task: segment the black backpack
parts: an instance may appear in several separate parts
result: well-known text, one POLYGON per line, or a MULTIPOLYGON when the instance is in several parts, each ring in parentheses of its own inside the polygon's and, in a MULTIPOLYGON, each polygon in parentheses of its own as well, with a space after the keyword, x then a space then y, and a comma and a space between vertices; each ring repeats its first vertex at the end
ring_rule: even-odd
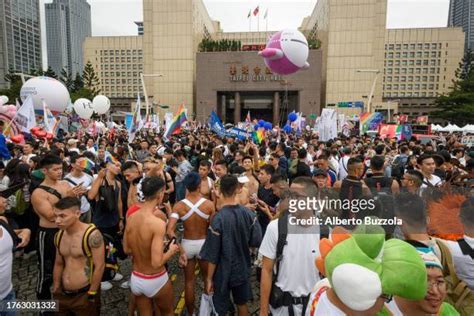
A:
POLYGON ((4 228, 4 230, 8 232, 8 233, 11 237, 13 241, 13 247, 12 251, 14 251, 16 250, 19 243, 21 243, 21 239, 17 236, 12 227, 5 221, 1 219, 0 220, 0 226, 4 228))

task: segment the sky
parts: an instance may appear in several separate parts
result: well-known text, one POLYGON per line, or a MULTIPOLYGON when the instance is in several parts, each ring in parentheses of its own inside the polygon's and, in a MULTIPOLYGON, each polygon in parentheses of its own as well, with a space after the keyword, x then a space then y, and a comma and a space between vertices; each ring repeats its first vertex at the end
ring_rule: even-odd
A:
MULTIPOLYGON (((250 31, 257 31, 257 18, 252 19, 250 27, 247 17, 250 10, 260 7, 260 18, 259 29, 264 31, 267 27, 267 23, 262 17, 268 8, 268 31, 279 30, 286 28, 295 28, 299 27, 304 17, 311 15, 317 0, 263 0, 259 1, 251 0, 203 0, 212 19, 220 21, 222 29, 227 32, 250 31), (287 16, 290 11, 292 16, 287 16)), ((104 36, 137 35, 137 28, 133 21, 142 21, 143 17, 142 8, 142 0, 87 0, 91 4, 92 36, 104 36)), ((449 4, 449 0, 388 0, 387 28, 440 27, 446 26, 449 4)), ((45 28, 42 26, 43 50, 43 59, 46 66, 45 28)), ((40 0, 43 26, 44 24, 44 3, 53 0, 40 0)))

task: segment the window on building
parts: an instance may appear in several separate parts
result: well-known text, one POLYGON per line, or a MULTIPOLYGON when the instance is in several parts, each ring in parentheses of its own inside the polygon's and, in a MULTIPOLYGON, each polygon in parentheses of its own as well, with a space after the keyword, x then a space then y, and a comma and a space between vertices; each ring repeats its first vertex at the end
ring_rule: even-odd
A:
MULTIPOLYGON (((398 53, 395 53, 395 57, 398 58, 400 58, 400 52, 396 52, 398 53)), ((392 55, 393 57, 393 54, 392 55)))
POLYGON ((390 82, 392 81, 392 76, 388 76, 386 78, 387 80, 385 81, 390 82))
POLYGON ((408 56, 408 52, 403 52, 402 54, 402 58, 407 58, 408 56))
POLYGON ((413 97, 419 97, 419 93, 417 92, 415 92, 411 95, 413 95, 413 97))
POLYGON ((409 74, 413 74, 414 73, 414 69, 413 68, 409 68, 408 71, 409 74))
POLYGON ((423 44, 422 43, 418 43, 417 45, 417 49, 420 50, 424 49, 423 48, 423 44))
POLYGON ((407 86, 407 90, 412 90, 413 89, 413 85, 412 84, 408 84, 407 86))
POLYGON ((415 90, 419 90, 420 88, 420 84, 415 84, 414 87, 415 90))
POLYGON ((403 44, 403 48, 404 50, 408 50, 409 45, 407 44, 403 44))
POLYGON ((406 82, 406 76, 401 76, 400 78, 400 82, 406 82))
POLYGON ((431 45, 432 47, 431 48, 435 50, 436 48, 437 50, 438 44, 436 43, 432 43, 431 45))
POLYGON ((423 64, 424 66, 428 66, 429 64, 429 60, 423 60, 423 64))
POLYGON ((430 76, 429 79, 430 82, 434 82, 435 81, 435 77, 434 76, 430 76))
POLYGON ((414 66, 415 62, 414 60, 409 60, 409 61, 408 65, 413 66, 414 66))
POLYGON ((416 52, 416 56, 417 58, 421 58, 422 57, 422 53, 423 52, 420 51, 416 52))
POLYGON ((413 82, 413 76, 408 76, 407 79, 408 82, 413 82))
POLYGON ((426 51, 424 53, 424 58, 429 58, 430 54, 430 52, 426 51))
POLYGON ((421 87, 422 90, 426 90, 427 88, 427 84, 422 84, 421 87))
POLYGON ((400 90, 406 90, 406 85, 405 84, 401 84, 400 86, 400 90))
POLYGON ((416 64, 417 66, 421 66, 422 64, 422 60, 416 60, 416 64))
POLYGON ((431 52, 431 56, 432 58, 436 58, 437 56, 437 52, 431 52))
POLYGON ((427 76, 423 76, 422 79, 423 82, 426 82, 428 77, 427 76))
POLYGON ((401 48, 401 44, 396 44, 395 47, 396 50, 400 50, 401 48))
POLYGON ((402 68, 401 70, 401 74, 406 74, 407 72, 407 68, 402 68))
POLYGON ((413 42, 411 45, 410 43, 410 49, 413 50, 417 47, 416 46, 413 42))
POLYGON ((415 56, 415 52, 410 52, 409 55, 410 58, 414 58, 415 56))
POLYGON ((430 44, 429 43, 425 43, 424 45, 424 49, 430 49, 430 44))
POLYGON ((394 84, 393 86, 393 90, 398 90, 399 89, 399 85, 398 84, 394 84))
POLYGON ((400 97, 405 97, 405 93, 403 92, 401 92, 397 95, 400 97))
POLYGON ((402 66, 407 66, 408 62, 407 64, 407 60, 402 60, 401 63, 402 66))
POLYGON ((428 74, 429 70, 428 68, 423 68, 422 74, 423 73, 424 74, 428 74))
POLYGON ((391 90, 392 89, 392 85, 391 84, 387 84, 386 87, 387 90, 391 90))
POLYGON ((400 60, 395 60, 394 65, 396 66, 400 66, 400 60))
POLYGON ((428 87, 428 89, 433 90, 435 86, 433 85, 435 84, 429 84, 428 87))
POLYGON ((393 58, 393 52, 389 52, 388 54, 388 58, 393 58))

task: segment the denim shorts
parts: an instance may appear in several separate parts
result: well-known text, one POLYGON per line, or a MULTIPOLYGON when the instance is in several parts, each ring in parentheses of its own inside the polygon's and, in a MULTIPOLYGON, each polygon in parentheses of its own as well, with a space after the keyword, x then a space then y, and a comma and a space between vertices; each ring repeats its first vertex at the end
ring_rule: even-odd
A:
POLYGON ((6 309, 6 303, 10 301, 16 301, 16 298, 14 290, 12 290, 4 299, 0 301, 0 316, 15 316, 17 312, 13 311, 5 311, 6 309))

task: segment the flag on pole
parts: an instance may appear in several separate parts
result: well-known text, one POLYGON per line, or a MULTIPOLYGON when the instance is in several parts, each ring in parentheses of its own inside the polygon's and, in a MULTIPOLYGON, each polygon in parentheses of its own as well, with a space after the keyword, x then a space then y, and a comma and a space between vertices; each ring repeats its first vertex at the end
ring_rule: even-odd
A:
POLYGON ((164 135, 165 139, 172 135, 180 133, 182 124, 187 121, 186 110, 184 106, 184 103, 182 103, 179 108, 164 135))
POLYGON ((130 144, 134 140, 136 132, 138 132, 141 119, 140 115, 141 105, 140 99, 140 95, 138 93, 137 100, 135 110, 133 114, 129 130, 128 131, 129 135, 128 137, 128 141, 130 144))
MULTIPOLYGON (((30 95, 25 101, 22 106, 18 108, 15 119, 17 125, 22 132, 31 133, 30 130, 37 125, 36 120, 34 106, 33 101, 30 95)), ((17 102, 18 105, 18 99, 17 102)))
POLYGON ((55 129, 58 125, 52 113, 49 109, 46 103, 43 100, 43 116, 44 126, 47 132, 52 133, 54 136, 55 132, 55 129))
POLYGON ((268 13, 268 8, 267 8, 264 15, 264 19, 267 19, 268 13))
POLYGON ((18 111, 20 108, 20 104, 17 98, 16 101, 16 110, 18 111))
POLYGON ((252 11, 250 8, 247 18, 250 18, 252 13, 252 11))
POLYGON ((254 9, 253 14, 255 16, 257 16, 259 13, 259 6, 258 6, 254 9))

